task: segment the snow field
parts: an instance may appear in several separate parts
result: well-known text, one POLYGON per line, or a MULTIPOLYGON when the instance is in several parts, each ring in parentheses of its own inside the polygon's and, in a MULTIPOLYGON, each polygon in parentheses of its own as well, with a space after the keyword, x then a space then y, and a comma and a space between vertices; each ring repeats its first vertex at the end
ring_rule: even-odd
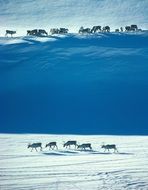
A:
POLYGON ((2 190, 17 189, 54 189, 52 190, 61 189, 65 190, 72 189, 112 189, 119 190, 117 189, 147 190, 148 186, 148 162, 147 158, 148 154, 147 145, 148 136, 99 136, 65 135, 36 135, 30 134, 18 135, 0 134, 0 176, 1 174, 0 185, 2 190), (80 143, 88 142, 92 143, 93 151, 79 151, 72 149, 66 149, 62 147, 64 141, 68 140, 76 140, 80 143), (44 148, 40 153, 35 151, 31 152, 27 147, 27 143, 42 142, 44 147, 46 143, 51 141, 57 141, 60 150, 49 150, 44 148), (119 153, 114 153, 110 152, 104 153, 104 151, 100 149, 100 145, 104 142, 110 144, 114 143, 118 146, 119 153))

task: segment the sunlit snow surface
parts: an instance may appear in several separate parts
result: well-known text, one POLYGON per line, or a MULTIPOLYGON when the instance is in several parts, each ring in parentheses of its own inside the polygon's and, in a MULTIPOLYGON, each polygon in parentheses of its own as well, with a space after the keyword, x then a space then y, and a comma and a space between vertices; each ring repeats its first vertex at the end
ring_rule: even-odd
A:
POLYGON ((44 28, 49 32, 50 28, 64 27, 69 28, 70 32, 77 32, 81 26, 87 27, 91 27, 95 25, 100 25, 102 26, 107 25, 111 26, 112 30, 119 27, 133 24, 137 24, 139 28, 146 29, 148 26, 147 19, 148 21, 148 1, 146 0, 99 0, 57 0, 59 1, 51 0, 26 0, 22 1, 18 0, 0 0, 0 22, 1 26, 0 35, 4 35, 5 30, 9 29, 16 30, 17 34, 21 34, 25 35, 27 29, 40 28, 44 28))
POLYGON ((148 136, 89 136, 67 135, 44 135, 26 134, 20 135, 4 134, 0 134, 0 189, 3 190, 44 190, 70 190, 117 190, 121 189, 130 190, 148 190, 148 185, 148 136), (93 151, 78 151, 71 147, 71 149, 67 149, 63 148, 63 142, 69 140, 77 140, 79 144, 87 142, 92 143, 93 151), (102 143, 113 143, 117 145, 119 153, 103 153, 105 152, 99 148, 102 143), (33 142, 42 142, 43 146, 43 152, 30 151, 27 147, 27 144, 33 142), (57 141, 59 149, 57 151, 49 150, 44 148, 46 143, 51 141, 57 141))

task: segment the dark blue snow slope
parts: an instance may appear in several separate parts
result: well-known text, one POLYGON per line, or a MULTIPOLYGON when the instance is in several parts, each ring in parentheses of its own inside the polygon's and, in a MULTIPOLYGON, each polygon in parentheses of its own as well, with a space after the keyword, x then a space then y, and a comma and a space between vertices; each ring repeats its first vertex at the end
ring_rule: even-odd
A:
POLYGON ((57 36, 46 38, 21 37, 13 38, 0 38, 0 133, 60 133, 91 134, 131 134, 148 135, 148 33, 130 34, 119 34, 111 33, 107 34, 81 36, 77 35, 57 36))

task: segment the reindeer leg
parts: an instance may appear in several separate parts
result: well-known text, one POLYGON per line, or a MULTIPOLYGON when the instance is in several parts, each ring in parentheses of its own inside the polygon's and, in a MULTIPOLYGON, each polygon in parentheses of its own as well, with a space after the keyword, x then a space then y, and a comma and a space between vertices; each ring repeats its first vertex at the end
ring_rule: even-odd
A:
POLYGON ((37 153, 37 149, 35 147, 35 149, 37 153))

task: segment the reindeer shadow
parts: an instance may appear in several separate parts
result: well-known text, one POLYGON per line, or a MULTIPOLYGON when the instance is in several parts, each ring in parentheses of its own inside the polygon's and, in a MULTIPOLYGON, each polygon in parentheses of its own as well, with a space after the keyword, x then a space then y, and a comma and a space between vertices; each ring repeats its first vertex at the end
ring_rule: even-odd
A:
POLYGON ((93 150, 80 150, 76 151, 66 150, 65 151, 61 150, 59 151, 43 152, 41 153, 47 156, 73 156, 80 155, 80 153, 87 153, 88 155, 92 155, 90 154, 95 155, 134 155, 134 153, 120 152, 101 152, 93 150))
POLYGON ((134 153, 129 153, 123 152, 119 152, 115 154, 124 155, 134 155, 134 153))
POLYGON ((120 152, 98 152, 96 151, 91 154, 99 154, 108 155, 112 154, 119 155, 134 155, 134 153, 120 152))
POLYGON ((78 151, 66 150, 64 151, 60 151, 61 153, 70 154, 78 154, 78 151))
POLYGON ((50 156, 68 156, 78 154, 79 152, 68 150, 63 151, 65 150, 59 150, 57 151, 43 152, 42 154, 50 156))
POLYGON ((61 153, 55 152, 43 152, 42 154, 46 155, 47 156, 64 156, 66 155, 61 153))

